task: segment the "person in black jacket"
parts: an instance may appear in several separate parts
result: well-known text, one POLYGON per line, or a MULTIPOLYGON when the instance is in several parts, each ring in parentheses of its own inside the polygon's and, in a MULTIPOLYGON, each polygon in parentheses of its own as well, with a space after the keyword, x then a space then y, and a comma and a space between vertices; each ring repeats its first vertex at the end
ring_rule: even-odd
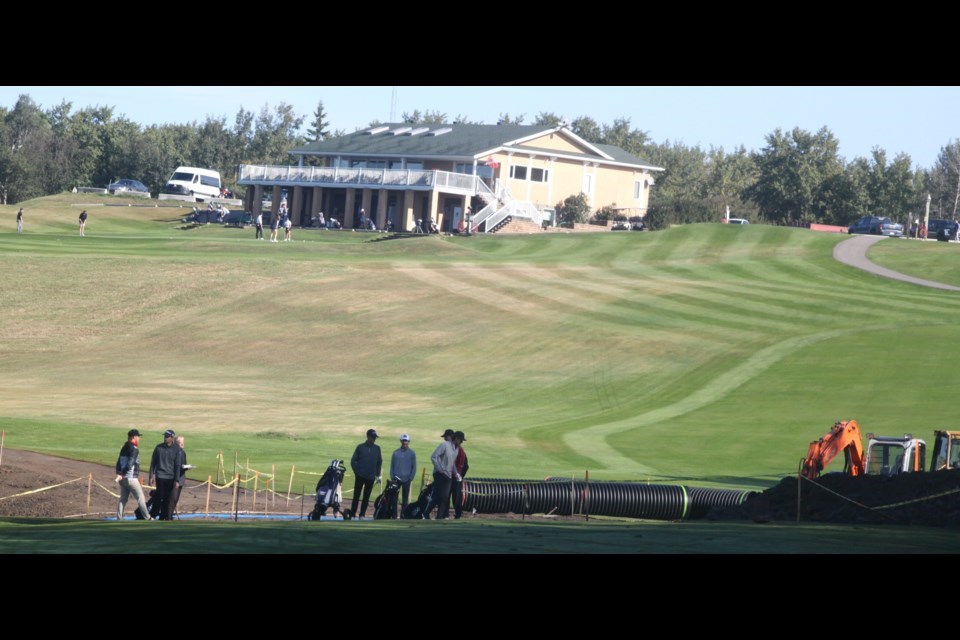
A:
POLYGON ((366 432, 367 440, 356 447, 355 451, 351 459, 351 468, 356 478, 350 516, 361 520, 366 514, 369 498, 375 481, 379 480, 382 472, 382 456, 380 447, 375 444, 378 434, 372 427, 366 432), (362 499, 359 512, 357 510, 358 503, 361 499, 362 492, 362 499))
POLYGON ((461 519, 464 499, 463 490, 463 479, 469 468, 467 457, 462 445, 466 439, 463 431, 458 431, 454 433, 452 440, 457 453, 455 460, 455 472, 452 478, 451 485, 451 495, 453 500, 455 515, 455 519, 461 519))
POLYGON ((117 519, 122 520, 125 507, 130 494, 132 493, 137 501, 137 509, 144 520, 149 520, 150 516, 139 479, 140 467, 139 450, 138 446, 141 433, 136 429, 131 429, 128 433, 128 440, 121 450, 116 465, 116 481, 120 487, 120 496, 117 508, 117 519))
POLYGON ((171 520, 171 507, 175 486, 179 482, 180 474, 177 468, 180 458, 180 449, 175 443, 176 433, 172 430, 166 430, 164 434, 164 442, 159 444, 155 447, 151 461, 149 473, 151 483, 155 484, 156 488, 155 500, 159 511, 159 520, 171 520))

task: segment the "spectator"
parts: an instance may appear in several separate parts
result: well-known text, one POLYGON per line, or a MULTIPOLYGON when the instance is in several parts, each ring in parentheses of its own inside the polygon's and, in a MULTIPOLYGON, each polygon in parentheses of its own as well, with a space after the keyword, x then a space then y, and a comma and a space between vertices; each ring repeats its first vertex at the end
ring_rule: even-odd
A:
POLYGON ((18 234, 23 232, 23 208, 20 208, 17 214, 17 219, 16 217, 17 225, 17 232, 18 234))
POLYGON ((443 441, 436 449, 431 457, 434 467, 433 477, 434 481, 430 499, 422 515, 423 519, 428 520, 433 507, 437 507, 437 520, 448 520, 450 499, 451 480, 455 471, 455 463, 456 453, 452 441, 455 432, 451 429, 446 429, 442 437, 443 441))
POLYGON ((382 469, 382 457, 380 447, 375 443, 378 436, 377 432, 371 428, 366 432, 367 440, 356 447, 355 451, 351 459, 351 467, 356 477, 351 512, 353 517, 361 519, 365 516, 374 482, 380 480, 382 469), (363 493, 359 511, 357 511, 358 504, 361 500, 361 492, 363 493))
POLYGON ((402 434, 400 438, 400 448, 394 451, 392 455, 390 469, 390 479, 399 479, 401 486, 401 513, 403 513, 408 505, 411 482, 414 478, 416 471, 417 465, 415 452, 409 447, 410 439, 409 434, 402 434))
POLYGON ((145 500, 142 488, 139 480, 140 468, 139 447, 140 432, 136 429, 131 429, 128 433, 128 440, 121 450, 116 465, 116 481, 120 487, 120 495, 117 508, 117 520, 122 520, 125 507, 131 492, 137 502, 137 509, 142 519, 147 520, 151 519, 145 500))
POLYGON ((85 236, 85 224, 88 217, 87 213, 84 209, 79 216, 79 234, 81 237, 85 236))
POLYGON ((175 485, 180 476, 180 472, 177 468, 180 458, 180 451, 175 441, 176 435, 173 430, 164 431, 164 441, 155 447, 151 461, 149 473, 151 482, 156 488, 156 501, 157 505, 155 509, 159 511, 159 520, 171 520, 171 506, 175 485))
POLYGON ((171 514, 175 515, 178 514, 177 507, 182 489, 185 483, 185 473, 191 466, 187 464, 187 457, 184 448, 184 436, 176 436, 177 447, 179 448, 179 460, 176 466, 179 476, 175 479, 174 491, 171 502, 171 514))
POLYGON ((466 440, 464 432, 458 431, 452 436, 452 441, 456 450, 455 469, 451 484, 451 493, 453 501, 455 515, 455 519, 461 519, 464 499, 463 488, 463 479, 469 469, 466 453, 461 444, 466 440))

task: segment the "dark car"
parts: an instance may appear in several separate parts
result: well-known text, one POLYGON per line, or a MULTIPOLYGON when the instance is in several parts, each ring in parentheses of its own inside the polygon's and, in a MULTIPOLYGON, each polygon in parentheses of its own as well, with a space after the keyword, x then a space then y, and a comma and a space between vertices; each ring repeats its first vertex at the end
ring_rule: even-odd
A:
POLYGON ((234 226, 240 228, 254 224, 254 218, 251 212, 245 211, 228 211, 226 215, 223 218, 223 224, 226 226, 234 226))
POLYGON ((948 241, 951 239, 956 239, 958 223, 951 220, 941 219, 930 219, 927 229, 927 238, 935 238, 941 241, 948 241))
POLYGON ((613 231, 625 231, 630 229, 626 221, 616 221, 612 224, 611 229, 613 231))
POLYGON ((108 184, 107 188, 110 194, 128 192, 149 193, 149 189, 142 183, 136 180, 128 179, 122 179, 115 182, 108 184))
POLYGON ((889 218, 874 216, 866 216, 856 221, 848 227, 848 234, 865 234, 880 235, 894 237, 901 237, 903 233, 903 228, 901 224, 892 222, 889 218))

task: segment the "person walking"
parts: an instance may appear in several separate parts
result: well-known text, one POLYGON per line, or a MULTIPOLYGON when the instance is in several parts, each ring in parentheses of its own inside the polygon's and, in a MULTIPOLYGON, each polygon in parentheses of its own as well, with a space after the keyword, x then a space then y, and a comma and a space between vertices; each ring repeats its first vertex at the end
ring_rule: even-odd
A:
MULTIPOLYGON (((415 476, 417 465, 415 452, 409 447, 410 439, 409 434, 402 434, 400 438, 400 448, 394 451, 391 458, 390 473, 390 480, 398 479, 401 485, 401 514, 405 511, 409 501, 410 486, 415 476)), ((398 514, 394 509, 394 518, 398 514)))
POLYGON ((263 219, 262 212, 257 215, 255 220, 255 224, 256 232, 255 239, 262 240, 264 239, 263 232, 263 219))
POLYGON ((120 494, 117 507, 117 521, 122 520, 126 504, 131 493, 137 501, 136 509, 144 520, 151 520, 139 479, 140 469, 139 446, 140 432, 136 429, 131 429, 128 433, 128 440, 121 449, 116 465, 116 481, 120 487, 120 494))
POLYGON ((176 443, 179 450, 179 459, 176 465, 178 475, 175 481, 170 510, 172 517, 178 514, 177 507, 183 487, 185 483, 185 473, 188 468, 192 468, 187 463, 187 458, 184 447, 185 440, 183 436, 176 436, 176 443))
POLYGON ((156 508, 159 512, 159 520, 171 520, 171 505, 175 487, 180 475, 177 468, 180 458, 180 450, 175 441, 176 435, 174 431, 169 429, 164 432, 164 441, 155 447, 152 457, 149 472, 150 481, 156 488, 156 508))
POLYGON ((380 480, 382 469, 382 456, 380 447, 376 445, 377 433, 372 427, 366 432, 367 440, 357 446, 351 460, 351 468, 356 477, 351 510, 352 517, 362 519, 365 515, 374 482, 380 480), (361 492, 363 493, 359 511, 356 510, 361 498, 361 492))
POLYGON ((461 518, 464 500, 463 488, 464 478, 469 468, 466 454, 462 444, 466 439, 463 431, 456 431, 452 437, 452 441, 456 450, 455 469, 451 484, 451 492, 456 520, 461 518))
POLYGON ((85 225, 88 218, 87 212, 84 209, 79 216, 78 221, 79 219, 79 234, 81 237, 85 236, 85 225))
POLYGON ((272 215, 271 224, 271 231, 270 242, 274 243, 278 242, 277 238, 280 221, 280 215, 272 215))
POLYGON ((292 240, 292 221, 289 215, 285 217, 283 225, 284 227, 284 242, 292 240))
POLYGON ((455 471, 455 465, 456 453, 452 441, 455 432, 451 429, 446 429, 442 437, 443 441, 435 450, 431 456, 434 467, 433 478, 433 487, 429 501, 422 515, 423 519, 428 520, 433 507, 437 507, 437 520, 448 520, 450 499, 451 479, 455 471))
POLYGON ((17 233, 19 234, 23 232, 23 208, 20 208, 17 214, 17 233))

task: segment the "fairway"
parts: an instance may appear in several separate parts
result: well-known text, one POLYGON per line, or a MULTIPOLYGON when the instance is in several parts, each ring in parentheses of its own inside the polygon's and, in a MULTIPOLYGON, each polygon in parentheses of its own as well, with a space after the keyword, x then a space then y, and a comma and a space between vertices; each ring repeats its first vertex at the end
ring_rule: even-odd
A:
MULTIPOLYGON (((149 451, 168 427, 186 436, 197 480, 216 472, 218 450, 258 468, 323 470, 332 457, 348 458, 368 427, 377 427, 387 460, 402 431, 410 434, 422 468, 446 427, 466 431, 472 477, 582 476, 763 490, 795 472, 809 442, 824 434, 835 420, 856 418, 867 431, 895 436, 907 430, 928 439, 935 428, 955 428, 951 402, 929 402, 929 390, 958 388, 957 369, 946 346, 960 343, 960 295, 884 280, 832 261, 832 247, 847 236, 784 227, 699 224, 650 233, 558 234, 461 238, 427 237, 371 242, 382 234, 294 230, 292 243, 256 242, 252 229, 180 228, 185 209, 88 207, 87 238, 76 236, 77 205, 101 203, 95 196, 62 195, 28 202, 24 235, 15 234, 15 207, 0 207, 0 265, 6 278, 0 292, 0 419, 7 445, 112 465, 128 428, 139 427, 149 451)), ((882 264, 916 243, 882 242, 870 254, 882 264)), ((942 271, 957 271, 960 252, 936 249, 942 271)))

